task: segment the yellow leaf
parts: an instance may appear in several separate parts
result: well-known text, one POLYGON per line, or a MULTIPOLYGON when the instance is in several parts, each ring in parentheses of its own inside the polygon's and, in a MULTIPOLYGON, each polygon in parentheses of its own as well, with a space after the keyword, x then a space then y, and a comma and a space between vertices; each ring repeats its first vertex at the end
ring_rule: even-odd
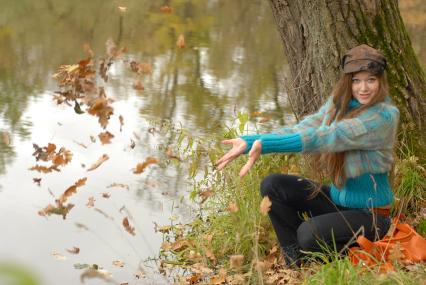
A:
POLYGON ((272 203, 269 198, 268 196, 265 196, 261 202, 260 206, 260 210, 261 214, 266 215, 267 215, 267 214, 270 210, 272 203))

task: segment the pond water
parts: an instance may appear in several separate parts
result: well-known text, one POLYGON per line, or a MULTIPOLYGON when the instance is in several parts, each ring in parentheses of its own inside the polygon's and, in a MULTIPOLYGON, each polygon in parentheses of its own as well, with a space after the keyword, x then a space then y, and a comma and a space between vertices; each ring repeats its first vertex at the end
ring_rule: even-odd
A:
MULTIPOLYGON (((0 221, 1 227, 0 262, 16 263, 33 272, 42 284, 79 284, 82 271, 74 268, 74 264, 97 264, 112 273, 114 281, 132 284, 166 284, 171 283, 145 264, 141 265, 147 277, 136 279, 141 261, 157 256, 161 241, 161 234, 154 231, 154 223, 162 225, 191 217, 191 205, 185 202, 190 189, 184 168, 170 162, 160 146, 174 144, 160 133, 151 131, 154 124, 164 121, 178 123, 195 136, 220 135, 225 125, 234 119, 236 111, 265 113, 269 121, 259 124, 266 129, 292 119, 281 81, 287 69, 279 37, 267 1, 221 0, 199 1, 99 0, 88 1, 74 0, 16 1, 0 0, 0 129, 3 133, 0 144, 0 221), (90 139, 104 131, 94 116, 76 113, 73 108, 65 104, 57 105, 53 98, 59 86, 52 76, 62 64, 74 64, 87 57, 82 46, 89 43, 97 59, 105 54, 105 43, 111 38, 118 47, 126 47, 128 51, 110 66, 107 82, 97 80, 113 103, 114 112, 106 129, 115 136, 108 145, 90 139), (72 160, 58 172, 42 173, 28 170, 38 163, 33 155, 33 142, 41 147, 52 143, 73 152, 72 160), (41 216, 37 213, 56 200, 66 189, 85 176, 88 182, 67 199, 74 205, 64 220, 61 215, 41 216), (152 65, 152 74, 137 75, 128 68, 131 60, 152 65), (133 168, 150 157, 156 157, 161 162, 148 166, 142 174, 133 174, 133 168), (110 158, 92 172, 86 170, 105 153, 110 158), (126 216, 135 230, 134 236, 127 233, 121 223, 126 216), (185 48, 176 45, 179 35, 185 35, 185 48), (166 3, 172 7, 171 13, 162 12, 160 7, 166 3), (133 86, 139 79, 145 90, 136 90, 133 86), (111 264, 117 260, 124 261, 124 268, 111 264), (67 252, 74 247, 81 249, 77 255, 67 252), (90 196, 95 199, 93 208, 87 206, 90 196), (129 187, 108 187, 115 182, 129 187), (41 178, 39 186, 33 178, 41 178), (125 120, 121 127, 119 115, 125 120), (109 193, 109 199, 103 193, 109 193)), ((426 56, 424 31, 425 21, 413 15, 420 10, 409 1, 404 7, 415 50, 424 64, 426 56)), ((100 284, 99 279, 87 279, 84 284, 100 284)))

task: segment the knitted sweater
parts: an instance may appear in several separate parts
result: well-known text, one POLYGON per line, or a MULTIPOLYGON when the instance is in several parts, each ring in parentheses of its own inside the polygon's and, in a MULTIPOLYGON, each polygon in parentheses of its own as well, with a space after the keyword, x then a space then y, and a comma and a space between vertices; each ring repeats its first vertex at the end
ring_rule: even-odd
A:
MULTIPOLYGON (((399 112, 388 97, 385 101, 370 107, 356 117, 334 122, 330 125, 326 124, 330 116, 328 111, 332 104, 331 98, 322 106, 318 112, 308 116, 296 125, 282 129, 275 133, 244 136, 240 137, 245 140, 248 146, 246 151, 250 150, 255 140, 260 140, 262 144, 262 153, 281 152, 302 152, 306 153, 321 152, 345 152, 344 169, 347 179, 342 189, 337 189, 336 185, 331 185, 331 199, 338 205, 354 208, 365 208, 382 206, 392 203, 393 195, 389 181, 388 175, 393 163, 393 149, 397 127, 399 120, 399 112)), ((349 107, 353 109, 361 106, 358 101, 352 100, 349 107)))

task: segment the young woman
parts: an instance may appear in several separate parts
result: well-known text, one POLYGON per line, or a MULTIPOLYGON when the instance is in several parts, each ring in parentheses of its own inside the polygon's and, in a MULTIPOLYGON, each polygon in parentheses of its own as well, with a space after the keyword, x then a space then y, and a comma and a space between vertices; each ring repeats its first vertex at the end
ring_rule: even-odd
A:
POLYGON ((317 153, 322 166, 332 181, 331 185, 319 185, 307 179, 291 175, 273 174, 265 178, 261 184, 261 194, 270 198, 272 204, 269 216, 278 238, 287 264, 299 264, 303 255, 300 250, 309 251, 320 251, 326 246, 339 250, 355 241, 357 235, 362 234, 372 241, 382 238, 390 227, 389 209, 393 199, 389 176, 393 162, 393 150, 399 118, 399 111, 392 103, 388 95, 388 88, 385 75, 386 61, 382 53, 375 49, 366 45, 360 45, 348 51, 342 59, 343 74, 334 88, 329 100, 314 114, 307 117, 293 127, 283 129, 275 133, 243 136, 239 138, 223 141, 224 144, 232 145, 232 149, 219 159, 216 165, 219 170, 244 153, 248 153, 248 160, 239 173, 243 177, 254 164, 261 154, 277 152, 292 152, 317 153), (306 222, 302 217, 303 212, 308 213, 310 217, 306 222))

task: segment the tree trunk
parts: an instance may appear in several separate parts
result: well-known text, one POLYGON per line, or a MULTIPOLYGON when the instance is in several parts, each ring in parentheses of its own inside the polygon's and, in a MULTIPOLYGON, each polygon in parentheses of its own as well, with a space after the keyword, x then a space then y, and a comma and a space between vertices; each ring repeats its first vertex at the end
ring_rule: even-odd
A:
POLYGON ((425 74, 420 65, 412 48, 411 43, 400 14, 397 0, 312 0, 308 1, 290 0, 269 0, 284 46, 284 52, 288 60, 290 70, 289 77, 285 79, 288 95, 297 116, 302 116, 315 111, 329 94, 339 75, 339 69, 340 61, 345 51, 361 43, 365 43, 382 51, 385 55, 388 62, 387 72, 390 88, 390 94, 400 110, 402 126, 402 138, 414 148, 414 154, 424 161, 426 148, 426 79, 425 74))

